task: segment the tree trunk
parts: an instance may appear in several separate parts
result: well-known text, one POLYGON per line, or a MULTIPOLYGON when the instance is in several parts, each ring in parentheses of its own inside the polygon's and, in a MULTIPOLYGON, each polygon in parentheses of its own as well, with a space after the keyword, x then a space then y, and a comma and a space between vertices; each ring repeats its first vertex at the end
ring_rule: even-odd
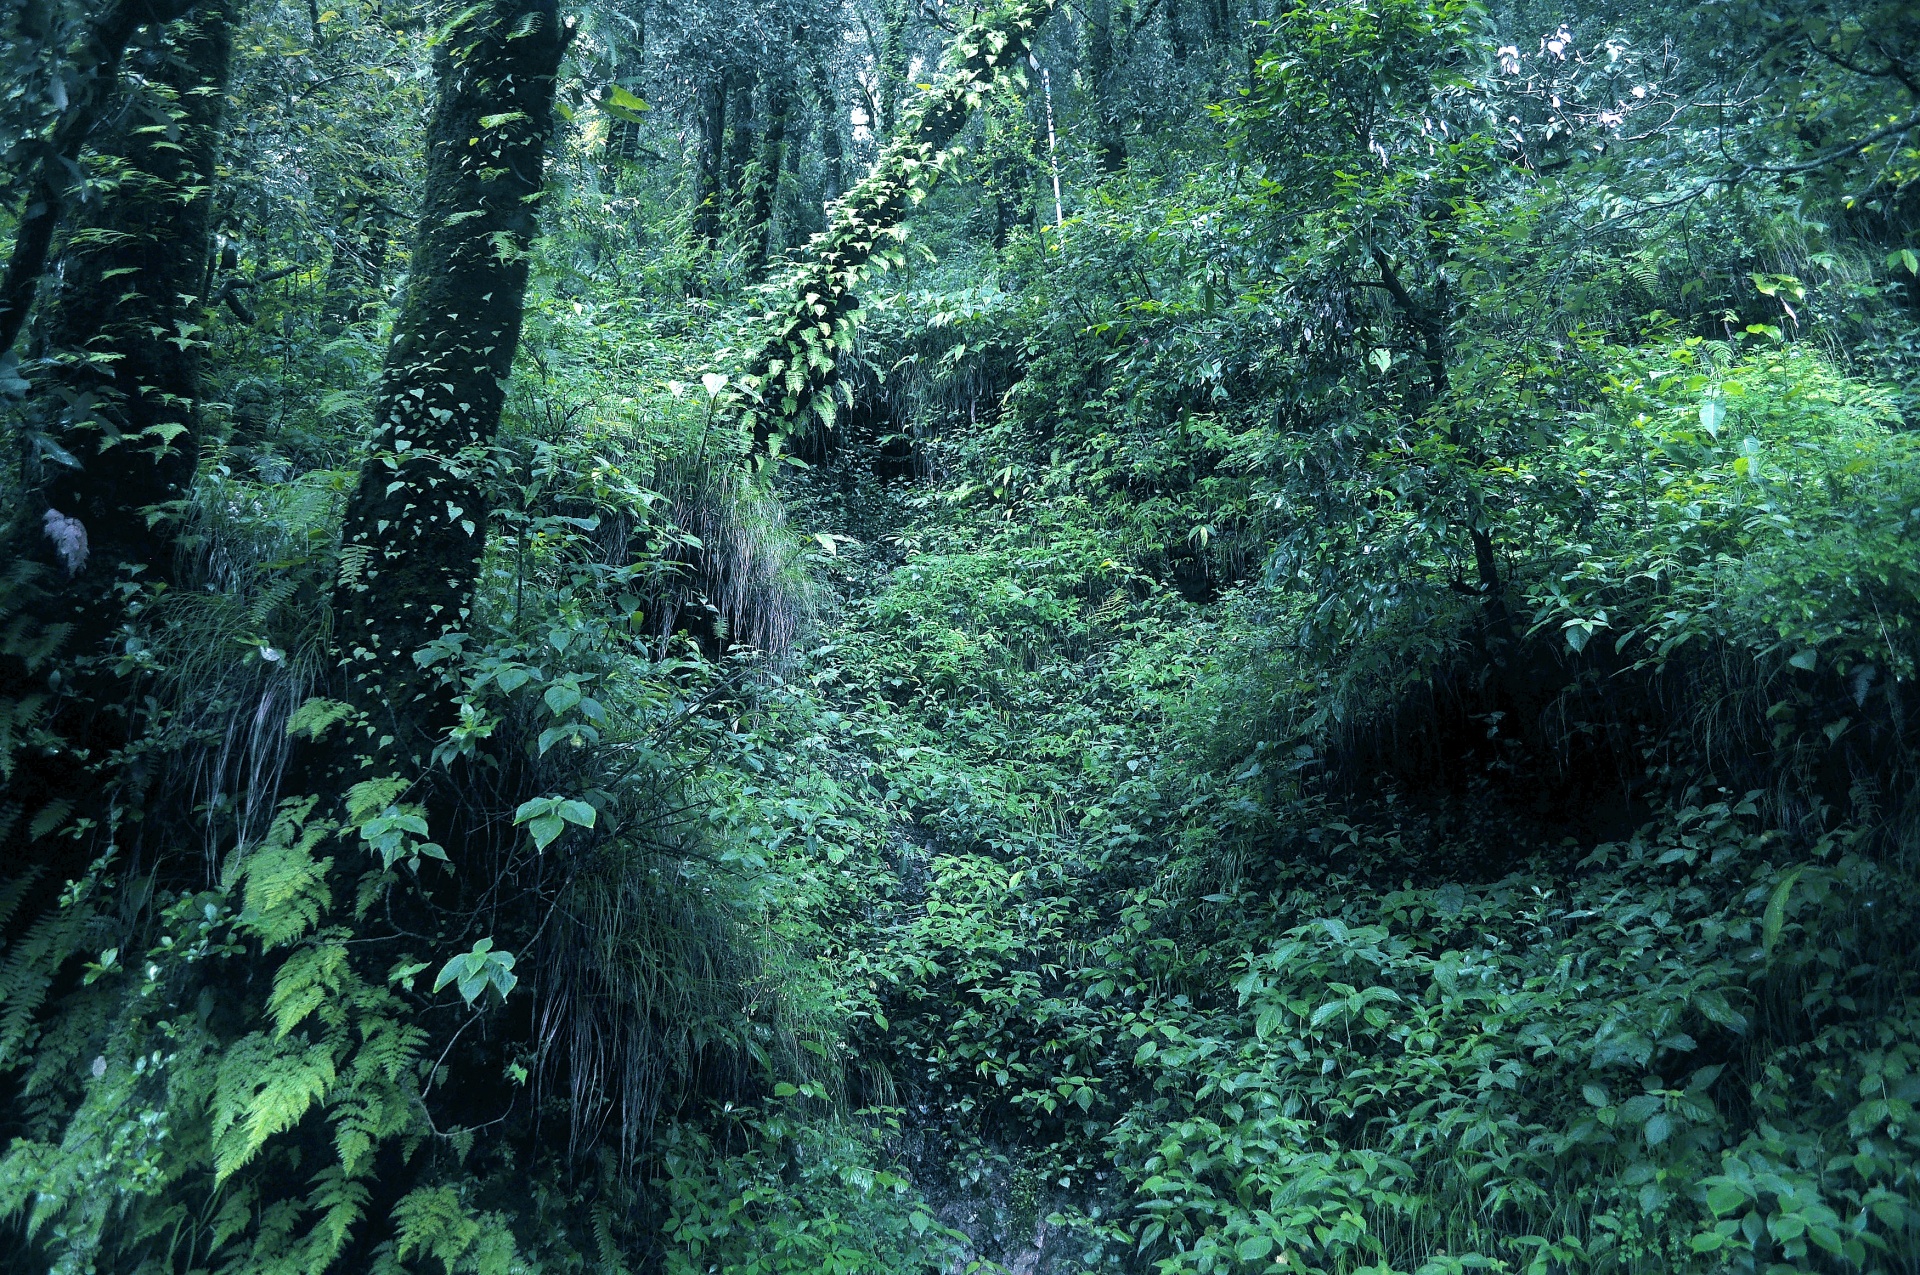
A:
POLYGON ((125 49, 141 27, 171 22, 191 9, 193 0, 117 0, 86 26, 73 67, 68 104, 45 138, 22 143, 30 151, 33 177, 25 183, 28 193, 18 215, 13 246, 4 279, 0 281, 0 356, 11 349, 31 309, 64 204, 74 166, 84 146, 101 121, 104 106, 113 99, 125 49))
POLYGON ((830 204, 841 195, 844 185, 844 148, 841 133, 840 112, 825 65, 818 52, 810 50, 810 78, 818 107, 823 173, 823 203, 830 204))
POLYGON ((701 244, 710 249, 718 243, 722 194, 723 156, 727 118, 727 95, 725 74, 717 74, 702 87, 700 98, 700 137, 695 176, 693 234, 701 244))
POLYGON ((133 728, 106 645, 128 616, 122 589, 130 583, 165 587, 173 578, 179 505, 189 494, 198 458, 200 332, 211 253, 211 190, 232 48, 226 4, 207 3, 128 59, 143 88, 100 147, 101 169, 118 175, 79 220, 60 257, 58 279, 32 335, 47 370, 36 373, 24 423, 39 455, 28 465, 28 488, 0 544, 7 571, 0 653, 0 717, 45 727, 64 747, 1 760, 21 763, 9 786, 38 803, 73 801, 89 782, 86 769, 129 741, 133 728))
POLYGON ((335 640, 348 673, 350 698, 371 716, 378 752, 422 763, 453 702, 434 671, 415 663, 417 651, 467 624, 488 517, 479 472, 499 422, 508 377, 520 334, 530 244, 536 231, 557 70, 571 31, 560 24, 557 0, 493 0, 473 10, 444 42, 437 57, 438 96, 428 133, 423 203, 405 298, 376 396, 373 448, 346 509, 340 571, 334 594, 335 640))
POLYGON ((1095 114, 1097 162, 1102 173, 1115 173, 1125 168, 1126 152, 1120 125, 1120 115, 1114 99, 1113 84, 1115 54, 1114 25, 1126 20, 1126 9, 1123 4, 1119 17, 1103 9, 1098 21, 1090 21, 1087 30, 1086 68, 1095 114))
POLYGON ((876 135, 883 139, 891 136, 898 121, 899 106, 906 93, 906 82, 911 66, 907 38, 911 0, 897 0, 885 21, 881 48, 876 56, 877 110, 876 135))
POLYGON ((791 101, 791 71, 781 67, 768 80, 766 130, 763 137, 758 171, 752 184, 746 213, 745 236, 751 251, 749 269, 755 276, 762 272, 770 259, 773 211, 786 152, 785 140, 791 101))
POLYGON ((1031 40, 1053 8, 1053 0, 1016 0, 960 31, 928 92, 906 112, 898 131, 886 141, 870 173, 835 206, 833 224, 810 240, 806 258, 784 275, 762 320, 762 336, 745 354, 738 393, 728 398, 728 409, 772 455, 806 439, 816 428, 832 428, 847 392, 836 386, 836 353, 852 348, 857 285, 866 269, 894 254, 898 226, 938 173, 940 158, 965 125, 987 88, 1000 76, 1022 77, 1031 40))
POLYGON ((723 203, 730 208, 743 203, 747 195, 745 175, 755 149, 754 112, 755 76, 748 71, 735 71, 730 78, 729 130, 725 155, 723 183, 724 189, 723 203))

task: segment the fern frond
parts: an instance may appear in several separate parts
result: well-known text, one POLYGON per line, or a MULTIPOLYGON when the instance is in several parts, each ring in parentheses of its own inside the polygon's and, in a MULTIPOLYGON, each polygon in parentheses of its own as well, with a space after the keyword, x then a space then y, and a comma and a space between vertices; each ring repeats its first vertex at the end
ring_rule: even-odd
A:
POLYGON ((336 998, 347 970, 347 950, 343 942, 331 942, 303 948, 288 959, 275 974, 267 1008, 274 1018, 276 1039, 284 1039, 295 1027, 332 998, 336 998))
POLYGON ((325 1095, 337 1079, 333 1053, 323 1045, 310 1045, 303 1049, 255 1032, 235 1044, 221 1061, 213 1102, 212 1125, 216 1181, 223 1182, 250 1160, 271 1137, 293 1127, 325 1095))

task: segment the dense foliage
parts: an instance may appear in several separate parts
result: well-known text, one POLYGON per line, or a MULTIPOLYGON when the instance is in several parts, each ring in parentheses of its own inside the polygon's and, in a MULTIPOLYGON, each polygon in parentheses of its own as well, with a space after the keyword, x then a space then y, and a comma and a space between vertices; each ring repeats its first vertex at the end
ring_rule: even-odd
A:
POLYGON ((29 1272, 1148 1273, 1920 1273, 1920 308, 1920 16, 1893 0, 1552 5, 1431 0, 581 1, 23 0, 0 13, 5 467, 0 570, 0 1264, 29 1272))

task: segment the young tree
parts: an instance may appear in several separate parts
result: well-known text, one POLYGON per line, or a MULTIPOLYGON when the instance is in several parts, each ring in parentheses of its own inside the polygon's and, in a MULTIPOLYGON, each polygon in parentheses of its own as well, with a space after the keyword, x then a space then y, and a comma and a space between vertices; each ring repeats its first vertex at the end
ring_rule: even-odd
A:
POLYGON ((489 0, 464 11, 445 34, 437 58, 438 96, 428 134, 424 192, 408 287, 378 389, 373 446, 345 512, 339 575, 334 593, 335 641, 349 675, 351 700, 371 714, 378 750, 421 762, 451 706, 435 672, 416 663, 417 651, 467 623, 487 519, 486 496, 479 477, 485 449, 494 437, 521 328, 529 245, 536 231, 557 72, 572 29, 560 20, 557 0, 489 0))

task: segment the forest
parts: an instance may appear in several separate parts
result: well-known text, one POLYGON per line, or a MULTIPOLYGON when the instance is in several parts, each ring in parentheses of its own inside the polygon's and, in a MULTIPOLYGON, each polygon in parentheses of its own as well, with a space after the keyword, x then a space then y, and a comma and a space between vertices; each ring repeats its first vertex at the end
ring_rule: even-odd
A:
POLYGON ((1920 1275, 1920 4, 1881 0, 3 0, 0 36, 0 1271, 57 1275, 1920 1275))

